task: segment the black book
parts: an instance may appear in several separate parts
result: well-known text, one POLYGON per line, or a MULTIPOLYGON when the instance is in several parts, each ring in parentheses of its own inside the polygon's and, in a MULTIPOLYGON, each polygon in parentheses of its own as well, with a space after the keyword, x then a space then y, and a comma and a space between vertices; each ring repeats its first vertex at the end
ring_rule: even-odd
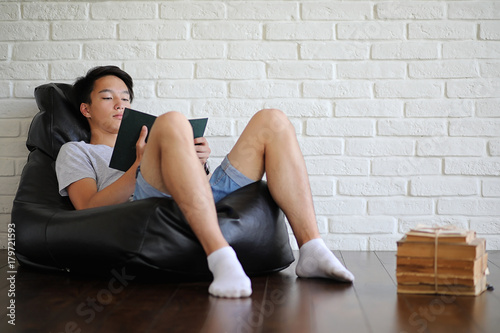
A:
MULTIPOLYGON (((136 160, 136 143, 139 137, 142 126, 145 125, 148 127, 148 136, 152 126, 157 116, 126 108, 123 115, 117 138, 109 166, 112 168, 124 171, 128 170, 136 160)), ((200 118, 198 119, 191 119, 189 120, 193 128, 194 138, 203 137, 208 118, 200 118)))

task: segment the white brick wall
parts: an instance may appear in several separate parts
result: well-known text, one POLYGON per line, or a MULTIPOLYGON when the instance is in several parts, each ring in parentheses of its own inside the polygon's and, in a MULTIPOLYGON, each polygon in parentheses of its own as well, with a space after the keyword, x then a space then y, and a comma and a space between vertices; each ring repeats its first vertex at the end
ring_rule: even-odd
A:
POLYGON ((495 0, 465 1, 315 1, 231 1, 88 1, 5 1, 0 3, 0 247, 6 247, 6 226, 10 221, 12 202, 27 154, 24 144, 31 118, 37 111, 33 96, 35 86, 51 81, 71 82, 95 65, 112 64, 122 67, 136 79, 137 109, 156 114, 176 109, 191 117, 210 116, 208 136, 213 152, 212 167, 227 153, 252 114, 265 106, 285 110, 295 127, 308 167, 321 234, 332 249, 367 250, 395 250, 395 240, 416 224, 452 224, 473 229, 488 239, 488 249, 500 249, 500 2, 495 0))

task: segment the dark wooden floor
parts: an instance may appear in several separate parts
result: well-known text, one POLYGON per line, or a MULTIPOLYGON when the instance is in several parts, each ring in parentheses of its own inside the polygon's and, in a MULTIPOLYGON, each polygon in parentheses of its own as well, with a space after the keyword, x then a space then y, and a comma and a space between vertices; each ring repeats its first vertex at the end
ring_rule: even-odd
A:
POLYGON ((18 266, 15 276, 15 297, 9 297, 10 283, 7 262, 7 254, 4 249, 0 254, 0 287, 1 313, 0 332, 189 332, 284 332, 289 333, 326 332, 381 333, 402 332, 500 332, 500 251, 489 251, 489 283, 497 287, 497 291, 488 291, 477 297, 433 296, 402 295, 396 293, 395 252, 354 252, 344 251, 335 253, 356 276, 354 285, 337 283, 317 279, 297 279, 294 273, 294 265, 282 272, 266 276, 252 278, 253 294, 250 298, 233 300, 210 297, 207 292, 208 283, 154 283, 140 282, 122 275, 122 281, 71 276, 64 274, 41 272, 18 266), (7 302, 15 299, 15 326, 9 325, 7 302))

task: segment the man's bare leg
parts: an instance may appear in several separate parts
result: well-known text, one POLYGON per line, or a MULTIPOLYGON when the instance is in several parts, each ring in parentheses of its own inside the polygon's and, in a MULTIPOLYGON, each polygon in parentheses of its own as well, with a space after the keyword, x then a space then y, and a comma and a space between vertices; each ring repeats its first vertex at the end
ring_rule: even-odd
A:
POLYGON ((229 297, 243 297, 251 295, 251 287, 249 279, 244 272, 233 250, 224 238, 218 223, 213 196, 204 170, 195 152, 192 129, 188 121, 181 113, 171 112, 157 118, 149 136, 148 143, 141 164, 141 172, 145 180, 154 187, 163 192, 171 194, 183 213, 190 226, 207 254, 209 267, 214 276, 214 280, 209 289, 210 293, 216 296, 229 297))
POLYGON ((297 274, 302 277, 318 277, 331 278, 344 281, 353 281, 354 277, 338 260, 322 241, 318 230, 310 186, 304 159, 301 152, 297 141, 294 127, 281 111, 272 109, 259 111, 251 120, 228 156, 232 165, 249 178, 255 180, 261 179, 265 171, 270 192, 273 198, 283 211, 289 221, 300 248, 300 256, 297 268, 297 274))

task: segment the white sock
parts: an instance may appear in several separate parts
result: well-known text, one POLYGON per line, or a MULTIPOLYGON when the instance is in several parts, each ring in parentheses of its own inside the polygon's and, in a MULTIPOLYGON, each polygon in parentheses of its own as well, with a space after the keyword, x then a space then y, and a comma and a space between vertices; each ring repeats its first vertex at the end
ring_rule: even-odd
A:
POLYGON ((309 241, 303 245, 299 250, 299 259, 296 268, 296 273, 299 277, 308 278, 327 278, 347 282, 353 282, 354 278, 353 274, 345 268, 342 264, 328 248, 321 238, 317 238, 309 241))
POLYGON ((207 258, 209 268, 215 278, 209 287, 209 293, 215 296, 232 298, 247 297, 252 294, 251 281, 245 273, 232 247, 228 246, 212 252, 207 258))

